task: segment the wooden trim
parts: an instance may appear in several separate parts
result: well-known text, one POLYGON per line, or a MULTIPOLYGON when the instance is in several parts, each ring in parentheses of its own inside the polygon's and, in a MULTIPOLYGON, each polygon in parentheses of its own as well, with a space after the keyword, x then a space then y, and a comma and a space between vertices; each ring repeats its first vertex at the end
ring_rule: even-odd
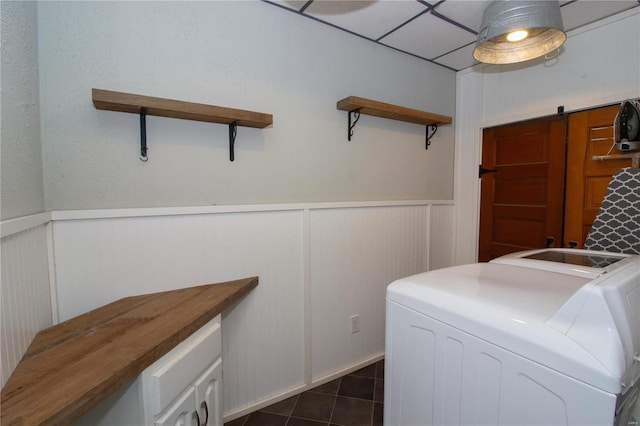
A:
POLYGON ((452 119, 451 117, 386 103, 354 96, 350 96, 337 102, 337 110, 350 111, 358 110, 363 114, 401 121, 424 125, 445 124, 452 124, 452 119))

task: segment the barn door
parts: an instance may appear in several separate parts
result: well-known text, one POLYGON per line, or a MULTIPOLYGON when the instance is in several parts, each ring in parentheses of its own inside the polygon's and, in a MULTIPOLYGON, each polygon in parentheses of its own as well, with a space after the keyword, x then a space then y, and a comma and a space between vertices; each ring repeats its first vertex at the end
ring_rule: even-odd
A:
POLYGON ((631 165, 631 159, 595 161, 591 158, 595 155, 607 155, 613 143, 613 123, 620 105, 614 105, 570 114, 568 129, 568 139, 564 239, 564 243, 566 247, 582 248, 587 235, 594 220, 605 193, 612 174, 619 169, 631 165))
POLYGON ((486 129, 483 133, 481 176, 481 205, 480 210, 479 261, 487 261, 505 254, 526 249, 561 246, 563 220, 566 141, 566 119, 561 116, 486 129))

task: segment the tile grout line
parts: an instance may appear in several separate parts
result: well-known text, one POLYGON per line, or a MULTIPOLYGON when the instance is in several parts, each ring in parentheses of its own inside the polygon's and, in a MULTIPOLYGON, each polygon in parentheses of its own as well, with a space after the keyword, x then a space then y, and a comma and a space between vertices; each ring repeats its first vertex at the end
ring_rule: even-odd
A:
POLYGON ((335 408, 337 400, 338 395, 340 390, 340 387, 342 383, 342 377, 340 377, 338 387, 334 396, 334 401, 329 420, 327 424, 330 425, 331 425, 335 408))
POLYGON ((371 421, 370 426, 373 426, 375 419, 375 408, 376 400, 375 402, 376 396, 376 383, 378 375, 378 368, 379 362, 375 362, 374 380, 374 384, 372 401, 371 414, 371 421))
POLYGON ((287 426, 288 425, 290 421, 296 406, 300 398, 301 393, 296 395, 296 400, 292 407, 291 411, 287 417, 287 421, 285 422, 285 426, 287 426))

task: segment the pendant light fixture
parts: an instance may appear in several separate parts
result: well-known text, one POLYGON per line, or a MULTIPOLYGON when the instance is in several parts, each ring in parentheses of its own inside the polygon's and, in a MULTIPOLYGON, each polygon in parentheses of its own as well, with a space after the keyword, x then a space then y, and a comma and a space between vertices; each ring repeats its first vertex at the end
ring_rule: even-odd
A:
POLYGON ((566 39, 558 0, 495 0, 484 11, 481 28, 473 55, 475 59, 481 62, 493 64, 506 64, 527 61, 544 55, 560 48, 566 39))

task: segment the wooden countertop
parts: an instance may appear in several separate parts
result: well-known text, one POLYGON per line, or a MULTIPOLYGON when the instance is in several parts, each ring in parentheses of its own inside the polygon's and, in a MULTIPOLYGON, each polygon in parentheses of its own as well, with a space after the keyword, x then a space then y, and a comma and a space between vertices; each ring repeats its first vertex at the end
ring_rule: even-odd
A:
POLYGON ((138 376, 144 369, 246 294, 258 284, 258 276, 235 281, 125 298, 56 325, 38 333, 21 361, 2 390, 0 421, 1 425, 37 425, 68 424, 92 408, 112 393, 138 376))

